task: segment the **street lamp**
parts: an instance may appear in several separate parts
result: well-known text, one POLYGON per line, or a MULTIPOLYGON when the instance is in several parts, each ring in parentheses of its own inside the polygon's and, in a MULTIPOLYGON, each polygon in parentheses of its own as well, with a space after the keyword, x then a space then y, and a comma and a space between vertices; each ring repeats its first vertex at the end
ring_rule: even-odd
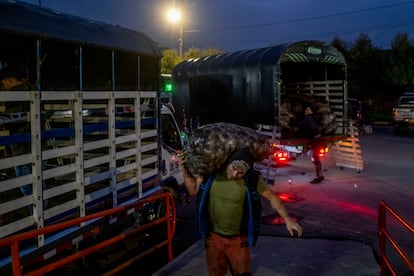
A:
POLYGON ((179 27, 179 54, 182 59, 183 55, 183 31, 182 16, 180 10, 176 9, 171 9, 167 12, 167 16, 168 20, 169 21, 174 24, 180 24, 179 27))

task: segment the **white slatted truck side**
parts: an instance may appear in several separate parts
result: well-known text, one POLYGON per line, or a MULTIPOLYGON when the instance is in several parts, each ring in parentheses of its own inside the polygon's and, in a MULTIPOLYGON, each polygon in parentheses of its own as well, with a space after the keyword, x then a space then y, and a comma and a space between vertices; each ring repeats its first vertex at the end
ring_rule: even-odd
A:
MULTIPOLYGON (((0 74, 15 67, 16 63, 26 72, 20 80, 29 81, 31 86, 27 91, 0 91, 0 239, 76 218, 81 218, 100 211, 126 205, 165 191, 165 187, 172 186, 171 190, 178 190, 184 181, 177 157, 177 151, 182 149, 181 137, 172 111, 161 104, 159 88, 161 52, 155 42, 142 33, 61 13, 24 2, 2 1, 0 5, 0 74), (169 132, 163 135, 164 123, 169 132), (31 24, 25 24, 29 17, 31 24)), ((68 240, 77 245, 94 226, 85 223, 58 235, 40 235, 33 241, 21 247, 22 264, 43 256, 56 254, 68 240)), ((0 272, 10 265, 10 251, 0 247, 0 272)), ((149 217, 146 208, 131 225, 138 224, 149 217)))

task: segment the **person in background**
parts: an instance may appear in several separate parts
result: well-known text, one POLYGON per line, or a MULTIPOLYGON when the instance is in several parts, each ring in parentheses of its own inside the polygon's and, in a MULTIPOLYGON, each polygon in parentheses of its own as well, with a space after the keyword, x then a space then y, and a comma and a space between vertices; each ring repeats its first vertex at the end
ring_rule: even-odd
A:
POLYGON ((250 258, 250 247, 255 243, 252 226, 248 227, 246 220, 249 212, 245 202, 255 194, 259 201, 261 196, 270 202, 271 207, 284 219, 289 234, 293 236, 295 230, 300 238, 302 234, 302 227, 290 217, 280 199, 269 188, 258 172, 252 169, 253 163, 253 158, 248 149, 240 149, 231 155, 222 170, 211 176, 193 176, 185 170, 185 162, 181 161, 184 168, 185 185, 190 195, 198 195, 198 215, 200 235, 205 238, 205 248, 209 275, 226 275, 229 268, 232 275, 251 275, 250 258), (246 191, 246 187, 253 186, 257 189, 250 194, 246 191))
POLYGON ((312 162, 315 167, 316 178, 310 181, 312 184, 319 183, 324 180, 321 161, 319 155, 319 150, 323 145, 323 139, 320 133, 319 127, 317 124, 313 115, 313 109, 309 106, 307 106, 304 113, 305 115, 303 119, 299 120, 295 120, 294 115, 290 113, 289 115, 290 119, 290 122, 294 127, 299 129, 299 136, 306 138, 309 142, 309 144, 312 154, 312 162))
MULTIPOLYGON (((26 67, 27 66, 11 64, 1 70, 0 72, 1 90, 4 91, 30 91, 32 88, 28 79, 28 71, 26 67)), ((24 121, 12 122, 8 125, 10 133, 11 134, 30 132, 30 125, 25 119, 24 121)), ((6 103, 6 113, 26 113, 30 110, 28 102, 16 104, 15 102, 6 103)), ((30 153, 31 151, 31 147, 30 143, 24 143, 11 146, 11 152, 13 156, 30 153)), ((14 166, 16 177, 27 175, 32 173, 32 166, 31 163, 18 166, 14 166)), ((20 190, 25 197, 33 194, 31 183, 29 184, 20 186, 20 190)), ((32 205, 30 205, 28 210, 32 213, 33 209, 32 205)))

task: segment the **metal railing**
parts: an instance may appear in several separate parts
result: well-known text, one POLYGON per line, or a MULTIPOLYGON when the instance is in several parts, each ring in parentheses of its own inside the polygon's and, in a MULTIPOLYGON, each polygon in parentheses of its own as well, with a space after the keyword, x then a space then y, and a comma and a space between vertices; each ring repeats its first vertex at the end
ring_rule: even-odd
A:
MULTIPOLYGON (((0 248, 9 247, 11 252, 12 273, 16 276, 22 275, 22 269, 26 266, 21 261, 20 243, 34 238, 38 236, 66 230, 75 227, 98 221, 102 222, 97 226, 88 229, 88 236, 96 235, 103 230, 104 226, 114 222, 119 218, 126 215, 136 215, 145 205, 150 203, 161 202, 165 203, 164 214, 153 220, 137 227, 132 227, 118 234, 112 236, 98 243, 94 243, 85 248, 81 248, 76 252, 72 254, 59 257, 49 261, 44 266, 30 270, 23 275, 41 275, 45 274, 104 248, 124 240, 130 235, 139 233, 160 225, 166 223, 166 238, 133 258, 121 264, 109 271, 104 275, 113 275, 139 259, 163 247, 167 246, 168 261, 173 260, 172 242, 175 231, 176 223, 176 209, 173 197, 169 192, 139 200, 135 203, 125 206, 115 208, 79 218, 48 226, 42 229, 33 230, 12 236, 0 239, 0 248)), ((52 255, 50 252, 56 253, 57 248, 50 248, 49 252, 44 252, 43 257, 52 255)), ((77 240, 72 238, 71 243, 65 243, 68 248, 73 247, 72 241, 77 240)), ((63 250, 62 245, 59 245, 59 250, 63 250)))
POLYGON ((414 227, 408 223, 408 222, 392 209, 389 205, 382 201, 379 207, 378 229, 379 237, 380 256, 381 266, 381 275, 388 275, 387 273, 389 272, 393 275, 398 275, 390 260, 387 256, 386 251, 386 247, 387 241, 403 260, 410 270, 414 273, 414 263, 407 254, 390 234, 386 227, 387 223, 386 218, 388 213, 395 219, 404 227, 414 234, 414 227))

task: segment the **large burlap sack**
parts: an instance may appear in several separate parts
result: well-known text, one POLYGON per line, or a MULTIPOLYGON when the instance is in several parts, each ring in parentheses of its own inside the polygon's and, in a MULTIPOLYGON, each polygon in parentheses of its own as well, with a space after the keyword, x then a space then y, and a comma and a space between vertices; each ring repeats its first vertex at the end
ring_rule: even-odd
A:
POLYGON ((270 142, 267 136, 261 134, 250 128, 234 124, 226 123, 215 123, 202 126, 192 131, 189 135, 185 158, 186 169, 193 175, 206 175, 211 174, 222 168, 232 153, 236 150, 242 148, 249 148, 252 155, 256 161, 264 160, 270 154, 271 148, 270 142))
POLYGON ((330 135, 335 134, 337 127, 336 116, 333 110, 327 103, 321 102, 321 100, 313 96, 304 94, 306 95, 285 95, 281 100, 280 116, 279 120, 279 124, 281 128, 282 137, 289 138, 297 136, 297 129, 291 126, 290 122, 289 113, 294 115, 295 118, 302 118, 304 115, 304 110, 306 106, 312 107, 314 112, 314 117, 319 127, 321 135, 326 136, 330 135))
POLYGON ((314 111, 316 115, 316 117, 320 127, 320 132, 322 136, 328 136, 334 134, 335 134, 337 128, 337 124, 335 120, 336 119, 336 115, 328 104, 322 103, 319 102, 314 105, 314 111))

